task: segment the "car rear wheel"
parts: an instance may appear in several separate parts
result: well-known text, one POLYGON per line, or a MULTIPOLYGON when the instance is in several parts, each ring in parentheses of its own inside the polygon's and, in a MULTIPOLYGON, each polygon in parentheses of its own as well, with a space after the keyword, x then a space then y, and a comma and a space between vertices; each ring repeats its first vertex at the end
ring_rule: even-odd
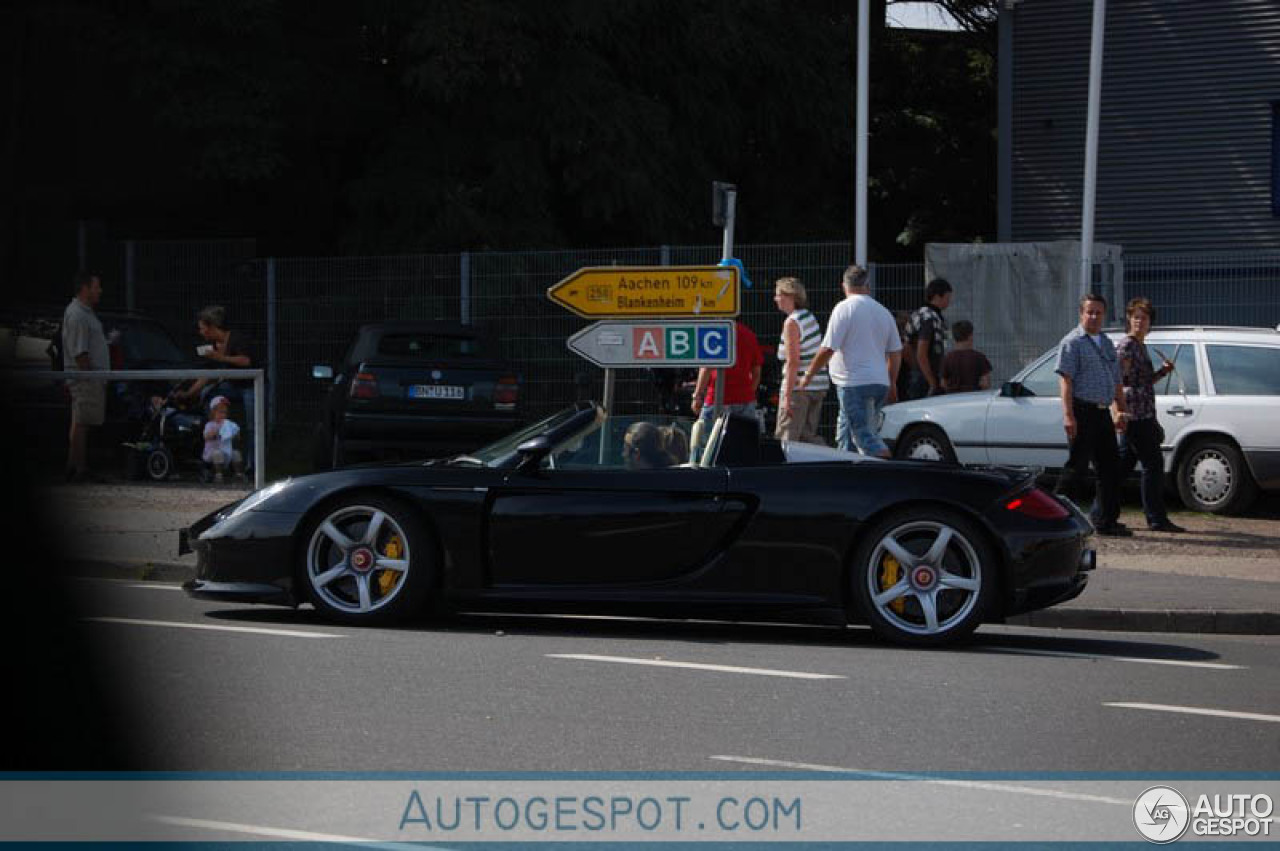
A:
POLYGON ((956 457, 953 447, 946 435, 940 428, 930 425, 919 425, 909 428, 897 443, 895 449, 895 455, 898 459, 937 461, 956 463, 956 457))
POLYGON ((866 535, 855 554, 852 575, 854 598, 863 616, 878 635, 894 643, 919 646, 935 646, 951 643, 969 636, 983 620, 995 587, 998 564, 995 554, 972 521, 950 511, 921 508, 897 512, 877 524, 866 535))
POLYGON ((1177 471, 1177 484, 1180 497, 1187 507, 1199 511, 1223 514, 1240 513, 1252 503, 1257 493, 1257 487, 1239 450, 1231 442, 1221 439, 1212 439, 1199 442, 1192 446, 1182 458, 1177 471))
POLYGON ((309 527, 302 568, 304 585, 308 598, 319 611, 336 620, 356 624, 389 623, 421 610, 431 585, 434 559, 429 536, 420 519, 403 502, 378 495, 360 495, 331 507, 309 527))

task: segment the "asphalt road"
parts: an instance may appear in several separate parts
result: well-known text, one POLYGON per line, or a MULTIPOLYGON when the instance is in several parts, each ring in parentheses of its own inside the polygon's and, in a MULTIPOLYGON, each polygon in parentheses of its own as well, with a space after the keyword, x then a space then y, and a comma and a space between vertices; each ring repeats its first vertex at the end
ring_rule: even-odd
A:
POLYGON ((971 646, 943 651, 902 650, 881 644, 866 630, 573 618, 468 615, 396 629, 359 629, 322 624, 311 612, 191 601, 174 585, 85 578, 74 582, 79 618, 138 769, 191 771, 694 771, 824 769, 877 772, 996 771, 1275 771, 1280 753, 1280 638, 1050 631, 1015 627, 983 627, 971 646))

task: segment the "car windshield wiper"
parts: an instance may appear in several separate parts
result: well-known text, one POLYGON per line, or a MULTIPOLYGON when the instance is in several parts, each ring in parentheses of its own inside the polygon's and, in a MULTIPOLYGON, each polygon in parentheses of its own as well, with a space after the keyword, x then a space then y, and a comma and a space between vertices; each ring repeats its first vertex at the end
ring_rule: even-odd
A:
POLYGON ((486 466, 484 461, 467 455, 461 455, 450 459, 447 463, 450 465, 458 464, 460 465, 467 464, 479 466, 486 466))

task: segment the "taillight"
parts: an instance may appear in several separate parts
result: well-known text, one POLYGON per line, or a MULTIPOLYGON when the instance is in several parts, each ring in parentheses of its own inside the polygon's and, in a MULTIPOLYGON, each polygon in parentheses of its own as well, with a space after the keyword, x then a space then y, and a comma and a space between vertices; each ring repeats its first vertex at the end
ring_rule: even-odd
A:
POLYGON ((494 408, 498 410, 514 410, 518 400, 519 389, 518 378, 511 376, 507 376, 499 379, 495 386, 493 396, 494 408))
POLYGON ((370 399, 377 398, 379 394, 376 374, 362 372, 355 375, 350 386, 349 394, 351 398, 362 399, 370 399))
POLYGON ((1037 487, 1023 493, 1006 503, 1005 509, 1039 519, 1062 519, 1068 517, 1070 513, 1061 503, 1049 494, 1037 487))

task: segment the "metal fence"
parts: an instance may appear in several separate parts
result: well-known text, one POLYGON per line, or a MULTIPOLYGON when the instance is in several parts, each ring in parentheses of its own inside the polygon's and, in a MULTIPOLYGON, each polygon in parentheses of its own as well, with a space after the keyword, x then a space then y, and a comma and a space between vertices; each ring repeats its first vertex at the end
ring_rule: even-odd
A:
MULTIPOLYGON (((325 388, 309 376, 314 364, 338 364, 360 324, 393 318, 456 319, 470 322, 494 337, 500 356, 516 364, 524 376, 524 408, 531 418, 558 409, 576 398, 600 398, 602 371, 567 351, 565 339, 588 323, 548 301, 546 289, 583 266, 713 264, 721 257, 719 245, 549 251, 495 252, 373 257, 254 259, 251 239, 198 244, 139 242, 121 244, 121 286, 108 286, 104 307, 132 307, 162 320, 195 346, 194 317, 199 308, 212 302, 226 306, 232 325, 253 336, 267 357, 271 424, 302 428, 316 423, 325 388)), ((1146 295, 1158 305, 1160 322, 1275 326, 1280 320, 1280 251, 1254 254, 1125 257, 1119 288, 1125 296, 1146 295)), ((798 276, 808 287, 811 308, 824 322, 841 296, 840 277, 852 252, 847 242, 741 245, 736 250, 755 286, 743 291, 742 318, 768 348, 776 347, 782 319, 772 302, 773 282, 784 274, 798 276)), ((922 302, 925 271, 924 263, 873 265, 873 294, 891 310, 912 310, 922 302)), ((616 390, 622 413, 637 413, 657 404, 659 396, 654 376, 646 370, 620 371, 616 390)), ((834 420, 834 396, 828 396, 827 429, 834 420)), ((972 318, 978 327, 977 347, 983 346, 981 316, 972 318)), ((1063 319, 1064 333, 1075 317, 1063 319)))

